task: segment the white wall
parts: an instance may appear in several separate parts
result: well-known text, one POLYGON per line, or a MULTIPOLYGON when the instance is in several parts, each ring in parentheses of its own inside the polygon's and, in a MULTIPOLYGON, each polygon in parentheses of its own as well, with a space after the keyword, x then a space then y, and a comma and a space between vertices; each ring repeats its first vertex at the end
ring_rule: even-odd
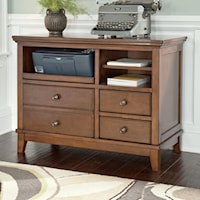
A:
MULTIPOLYGON (((198 0, 190 0, 192 1, 186 0, 160 0, 162 3, 162 10, 157 14, 160 15, 199 15, 200 13, 199 6, 200 8, 200 1, 198 0)), ((41 7, 38 3, 38 0, 8 0, 8 9, 9 13, 14 14, 21 14, 25 13, 34 14, 39 14, 41 11, 41 7)), ((98 10, 98 5, 96 4, 96 0, 76 0, 77 4, 83 7, 91 14, 96 14, 98 10)), ((100 5, 104 4, 104 3, 116 1, 117 0, 98 0, 100 3, 100 5)))
MULTIPOLYGON (((183 66, 183 92, 182 97, 183 101, 182 110, 183 110, 182 117, 182 123, 184 131, 182 139, 182 150, 184 151, 200 153, 200 147, 199 143, 200 139, 200 88, 199 90, 200 82, 200 61, 199 57, 200 53, 200 16, 152 16, 152 35, 172 35, 176 37, 179 36, 187 36, 188 38, 184 45, 183 66)), ((8 60, 8 86, 9 90, 8 97, 8 103, 12 111, 12 129, 14 130, 17 126, 17 70, 16 72, 17 65, 16 44, 12 41, 11 36, 13 35, 38 34, 47 33, 47 32, 43 24, 43 16, 34 14, 29 15, 9 14, 9 50, 11 54, 8 60)), ((70 33, 86 33, 90 34, 90 31, 96 23, 97 15, 91 16, 81 16, 75 20, 68 18, 68 26, 65 32, 70 33)))
POLYGON ((1 0, 0 5, 0 134, 11 130, 11 116, 10 109, 7 103, 8 85, 7 84, 7 58, 8 54, 7 47, 8 40, 7 39, 7 0, 1 0))

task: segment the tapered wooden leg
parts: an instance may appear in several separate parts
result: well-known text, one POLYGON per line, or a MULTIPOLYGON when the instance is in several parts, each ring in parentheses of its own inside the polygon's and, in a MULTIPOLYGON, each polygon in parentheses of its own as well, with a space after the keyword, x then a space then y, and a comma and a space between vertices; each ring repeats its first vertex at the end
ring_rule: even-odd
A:
POLYGON ((180 153, 181 152, 180 147, 180 137, 178 137, 178 141, 173 147, 174 152, 176 153, 180 153))
POLYGON ((161 157, 160 152, 159 150, 151 150, 150 155, 150 161, 152 170, 156 172, 160 170, 161 161, 161 157))
POLYGON ((27 142, 26 140, 25 142, 25 135, 22 133, 18 133, 18 153, 24 153, 25 151, 26 146, 27 142))

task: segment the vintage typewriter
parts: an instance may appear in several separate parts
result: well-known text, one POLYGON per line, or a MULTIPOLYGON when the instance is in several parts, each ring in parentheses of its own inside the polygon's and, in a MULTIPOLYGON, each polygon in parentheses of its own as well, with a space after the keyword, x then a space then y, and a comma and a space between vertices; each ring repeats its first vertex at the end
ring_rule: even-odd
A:
POLYGON ((140 37, 149 36, 151 32, 151 14, 154 14, 156 11, 161 9, 161 4, 159 0, 127 0, 125 1, 121 0, 110 3, 107 3, 99 7, 98 16, 98 22, 96 26, 91 30, 91 34, 97 35, 101 37, 109 36, 114 37, 140 37))

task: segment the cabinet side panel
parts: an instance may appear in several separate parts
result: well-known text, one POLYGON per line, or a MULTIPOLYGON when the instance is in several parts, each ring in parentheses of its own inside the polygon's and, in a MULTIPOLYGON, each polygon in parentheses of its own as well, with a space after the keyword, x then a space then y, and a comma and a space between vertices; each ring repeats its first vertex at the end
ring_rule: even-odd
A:
POLYGON ((159 76, 160 81, 159 88, 160 86, 159 93, 159 132, 161 135, 171 129, 179 123, 180 123, 179 114, 180 110, 179 109, 179 78, 179 70, 180 72, 179 65, 179 52, 173 52, 175 53, 171 53, 164 55, 163 55, 160 67, 159 76))
POLYGON ((18 57, 17 70, 18 90, 18 109, 17 107, 18 111, 18 129, 23 129, 23 84, 22 80, 23 70, 23 56, 24 58, 23 50, 23 46, 20 44, 19 43, 17 47, 18 49, 18 57))

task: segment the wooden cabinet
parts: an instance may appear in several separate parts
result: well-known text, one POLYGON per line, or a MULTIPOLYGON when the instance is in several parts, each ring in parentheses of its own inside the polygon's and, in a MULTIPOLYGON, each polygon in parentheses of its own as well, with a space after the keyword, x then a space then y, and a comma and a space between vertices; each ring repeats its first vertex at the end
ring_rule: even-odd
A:
POLYGON ((85 37, 72 37, 68 36, 64 37, 28 36, 13 36, 13 38, 18 44, 18 126, 17 130, 18 136, 18 152, 23 153, 25 149, 27 141, 31 141, 93 149, 110 151, 133 154, 150 157, 151 166, 154 171, 158 171, 160 166, 161 149, 174 147, 175 151, 179 152, 179 138, 182 132, 181 121, 181 82, 182 48, 185 37, 174 38, 156 37, 136 39, 133 38, 129 39, 105 39, 85 37), (40 74, 34 72, 34 68, 32 60, 32 52, 43 49, 50 49, 82 49, 84 50, 93 49, 94 53, 94 77, 40 74), (127 73, 147 75, 151 78, 148 83, 135 87, 113 86, 107 85, 107 78, 127 73), (153 63, 147 67, 123 66, 106 65, 108 61, 118 59, 123 57, 137 59, 150 59, 153 63))

